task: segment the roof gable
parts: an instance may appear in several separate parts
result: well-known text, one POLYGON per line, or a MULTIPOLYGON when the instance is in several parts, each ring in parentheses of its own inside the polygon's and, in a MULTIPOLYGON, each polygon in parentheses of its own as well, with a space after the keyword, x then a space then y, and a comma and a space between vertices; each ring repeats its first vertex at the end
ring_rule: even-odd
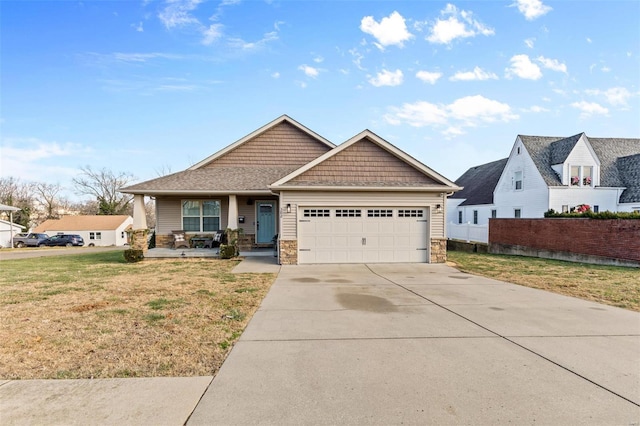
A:
POLYGON ((459 186, 464 188, 450 197, 456 199, 466 199, 459 205, 473 205, 494 204, 494 191, 507 163, 508 158, 499 160, 470 168, 454 182, 459 186))
POLYGON ((429 188, 447 186, 441 190, 452 191, 459 189, 456 185, 368 130, 365 130, 348 141, 271 185, 271 188, 294 187, 372 187, 381 188, 388 187, 429 188))
POLYGON ((189 170, 195 170, 207 167, 242 167, 263 166, 284 167, 289 166, 298 168, 335 147, 332 143, 284 114, 280 117, 189 168, 189 170))
POLYGON ((35 228, 34 232, 65 232, 80 231, 102 231, 115 230, 128 220, 132 221, 131 216, 125 215, 83 215, 81 216, 64 216, 60 219, 49 219, 39 225, 35 228))
POLYGON ((550 144, 550 153, 551 165, 556 165, 564 163, 584 133, 583 133, 555 141, 550 144))

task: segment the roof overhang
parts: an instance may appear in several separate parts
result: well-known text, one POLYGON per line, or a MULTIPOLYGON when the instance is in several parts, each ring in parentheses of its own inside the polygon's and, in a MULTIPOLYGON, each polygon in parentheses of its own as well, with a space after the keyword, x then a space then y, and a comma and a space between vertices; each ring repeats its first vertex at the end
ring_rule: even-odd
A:
POLYGON ((271 190, 251 190, 229 191, 203 190, 133 190, 119 191, 129 194, 151 196, 160 196, 164 195, 171 196, 178 196, 182 195, 189 196, 201 196, 224 195, 267 195, 271 194, 271 190))
POLYGON ((373 191, 380 192, 427 192, 431 193, 435 192, 446 193, 457 191, 462 189, 461 187, 439 186, 406 187, 404 186, 327 186, 279 185, 280 186, 271 185, 270 187, 274 192, 283 191, 323 191, 346 192, 369 192, 373 191))

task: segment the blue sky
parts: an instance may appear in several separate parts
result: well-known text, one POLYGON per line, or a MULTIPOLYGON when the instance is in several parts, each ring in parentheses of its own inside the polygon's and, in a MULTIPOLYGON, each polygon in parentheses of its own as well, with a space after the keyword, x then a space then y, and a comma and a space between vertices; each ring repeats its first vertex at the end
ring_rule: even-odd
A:
POLYGON ((180 171, 285 113, 338 145, 366 127, 447 177, 455 181, 468 167, 506 157, 518 134, 568 136, 581 132, 600 137, 640 137, 640 1, 546 1, 535 0, 450 2, 428 1, 207 1, 201 0, 113 1, 1 1, 0 108, 1 176, 68 185, 81 165, 130 172, 141 181, 156 177, 163 171, 180 171))

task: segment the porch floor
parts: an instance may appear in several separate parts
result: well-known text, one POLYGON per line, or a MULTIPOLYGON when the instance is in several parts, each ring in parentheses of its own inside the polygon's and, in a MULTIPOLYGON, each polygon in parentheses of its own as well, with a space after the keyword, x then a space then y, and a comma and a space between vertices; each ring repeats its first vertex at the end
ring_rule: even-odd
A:
MULTIPOLYGON (((204 248, 180 248, 176 249, 164 248, 155 248, 147 250, 145 257, 149 259, 156 258, 219 258, 219 250, 216 248, 212 249, 204 248)), ((273 248, 258 248, 248 251, 240 251, 240 257, 273 256, 274 252, 273 248)))

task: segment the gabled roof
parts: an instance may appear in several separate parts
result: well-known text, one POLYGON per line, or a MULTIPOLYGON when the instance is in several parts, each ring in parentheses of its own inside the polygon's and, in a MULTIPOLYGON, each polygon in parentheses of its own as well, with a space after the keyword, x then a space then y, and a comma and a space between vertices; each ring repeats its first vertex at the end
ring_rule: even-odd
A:
POLYGON ((395 190, 404 189, 437 190, 449 192, 459 190, 455 184, 370 131, 365 130, 344 143, 270 185, 270 189, 343 189, 350 188, 360 189, 395 190))
POLYGON ((448 198, 465 199, 460 205, 474 205, 493 204, 494 200, 493 197, 495 188, 509 158, 499 160, 470 168, 454 182, 459 186, 464 188, 448 198))
POLYGON ((584 133, 582 133, 570 137, 554 141, 550 144, 551 164, 556 165, 564 163, 571 152, 584 133))
POLYGON ((10 230, 12 227, 21 230, 27 229, 23 226, 15 223, 9 222, 11 221, 1 220, 0 218, 0 223, 7 225, 7 226, 10 230))
POLYGON ((268 131, 283 123, 287 123, 291 125, 327 147, 327 148, 331 149, 335 148, 335 145, 326 139, 306 127, 285 114, 249 134, 228 146, 190 167, 188 170, 195 170, 203 167, 223 156, 238 148, 255 137, 268 131))
POLYGON ((132 220, 131 216, 125 215, 84 215, 80 216, 64 216, 60 219, 49 219, 39 225, 35 228, 34 232, 49 232, 64 231, 68 232, 79 231, 104 231, 115 230, 123 224, 128 218, 132 220))
POLYGON ((634 155, 617 158, 616 163, 618 174, 623 183, 626 188, 621 195, 619 202, 622 203, 629 203, 640 202, 640 153, 634 155))
POLYGON ((196 164, 186 170, 126 187, 119 190, 124 193, 154 195, 188 194, 195 195, 237 193, 270 193, 268 185, 335 147, 332 143, 302 125, 286 115, 282 116, 196 164))

